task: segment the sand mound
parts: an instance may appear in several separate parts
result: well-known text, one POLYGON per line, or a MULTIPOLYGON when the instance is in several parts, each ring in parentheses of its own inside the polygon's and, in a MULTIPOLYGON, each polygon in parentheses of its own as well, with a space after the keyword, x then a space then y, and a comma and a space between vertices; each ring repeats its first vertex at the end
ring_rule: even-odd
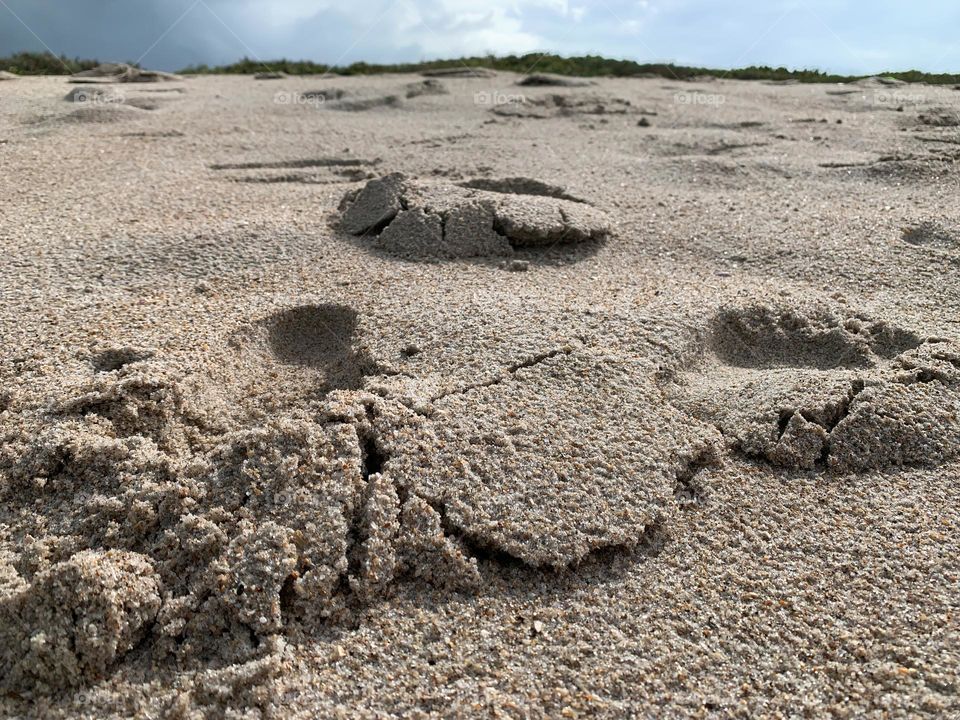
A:
POLYGON ((5 71, 0 71, 0 81, 4 81, 20 79, 18 75, 5 71))
POLYGON ((960 114, 955 110, 948 108, 934 108, 918 115, 918 123, 923 126, 940 127, 956 127, 960 126, 960 114))
POLYGON ((891 466, 938 463, 955 456, 960 436, 960 356, 955 345, 924 340, 916 334, 844 309, 806 303, 795 305, 758 304, 722 308, 711 321, 704 368, 688 376, 680 393, 681 405, 700 417, 711 418, 736 451, 782 466, 804 468, 828 467, 843 473, 891 466))
POLYGON ((410 99, 424 95, 444 95, 450 93, 440 81, 433 79, 428 79, 423 81, 411 83, 406 85, 405 95, 407 99, 410 99))
POLYGON ((74 82, 84 82, 96 79, 112 82, 156 82, 181 80, 181 76, 160 71, 147 70, 121 63, 104 63, 92 69, 75 73, 69 81, 74 82))
POLYGON ((591 95, 570 95, 552 94, 544 97, 531 97, 519 98, 514 101, 495 105, 491 110, 494 114, 510 117, 541 119, 587 115, 620 115, 631 114, 636 112, 630 101, 622 98, 591 95))
POLYGON ((323 106, 333 110, 352 112, 362 112, 375 109, 396 107, 402 104, 402 99, 399 95, 390 94, 386 95, 379 95, 364 97, 346 98, 327 103, 323 106))
POLYGON ((340 229, 349 234, 369 238, 375 247, 410 256, 464 257, 508 255, 513 249, 603 240, 610 233, 610 226, 602 212, 579 203, 536 194, 526 195, 416 182, 398 173, 368 183, 362 190, 348 194, 341 204, 340 229))
POLYGON ((532 74, 521 79, 516 84, 520 86, 539 87, 583 87, 595 85, 595 83, 587 79, 547 74, 532 74))
POLYGON ((495 71, 479 67, 469 67, 463 66, 458 67, 434 69, 421 72, 421 76, 430 77, 465 78, 492 78, 498 76, 495 71))

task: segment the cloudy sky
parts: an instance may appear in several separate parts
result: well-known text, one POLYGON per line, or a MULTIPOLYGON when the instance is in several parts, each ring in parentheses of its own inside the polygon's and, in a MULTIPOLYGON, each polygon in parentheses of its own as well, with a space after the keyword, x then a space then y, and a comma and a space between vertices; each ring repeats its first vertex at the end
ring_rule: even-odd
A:
POLYGON ((502 54, 549 51, 567 55, 586 54, 724 68, 755 64, 821 69, 854 74, 913 68, 936 72, 960 72, 960 3, 947 0, 747 0, 724 2, 714 0, 0 0, 0 56, 19 50, 50 50, 70 56, 139 61, 146 67, 173 70, 196 63, 221 64, 246 56, 263 60, 284 57, 336 64, 358 61, 395 62, 489 53, 502 54))

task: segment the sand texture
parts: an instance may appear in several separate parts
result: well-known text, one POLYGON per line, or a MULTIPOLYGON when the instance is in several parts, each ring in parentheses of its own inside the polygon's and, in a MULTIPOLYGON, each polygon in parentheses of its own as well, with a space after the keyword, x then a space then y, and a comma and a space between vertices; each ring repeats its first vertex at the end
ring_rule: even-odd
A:
POLYGON ((871 80, 845 86, 523 76, 469 69, 390 77, 171 76, 106 66, 78 78, 19 78, 0 89, 0 244, 0 716, 47 718, 581 717, 802 718, 960 718, 960 181, 960 92, 871 80))

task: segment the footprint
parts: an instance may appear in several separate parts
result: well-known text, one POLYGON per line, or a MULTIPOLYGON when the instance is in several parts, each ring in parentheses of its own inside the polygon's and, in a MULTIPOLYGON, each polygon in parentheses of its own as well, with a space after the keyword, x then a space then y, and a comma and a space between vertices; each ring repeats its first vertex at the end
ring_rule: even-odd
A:
POLYGON ((100 87, 93 87, 83 86, 71 89, 63 99, 69 102, 80 103, 122 103, 124 100, 124 96, 109 89, 105 89, 100 87))
POLYGON ((371 160, 350 157, 326 157, 283 160, 279 161, 253 161, 237 163, 216 163, 209 166, 214 171, 240 171, 240 174, 232 174, 228 176, 231 181, 250 183, 280 183, 331 184, 360 181, 373 177, 371 170, 381 161, 377 158, 371 160), (288 172, 292 170, 305 172, 288 172))
POLYGON ((717 426, 735 451, 781 466, 806 469, 827 468, 840 472, 857 472, 894 466, 935 464, 955 456, 960 448, 960 358, 955 343, 925 340, 915 333, 841 308, 808 303, 796 304, 758 302, 721 308, 712 320, 706 334, 702 366, 683 375, 675 393, 679 407, 717 426))
POLYGON ((400 95, 392 94, 361 97, 354 97, 346 98, 333 102, 325 103, 322 107, 332 110, 351 112, 363 112, 375 109, 384 108, 394 108, 400 106, 403 101, 400 95))
POLYGON ((355 390, 362 387, 365 376, 378 374, 378 367, 362 344, 357 313, 347 306, 318 304, 295 307, 275 313, 260 321, 246 325, 229 336, 229 353, 218 362, 222 385, 243 406, 262 407, 274 411, 297 406, 306 401, 319 399, 331 391, 340 389, 355 390))
POLYGON ((266 169, 294 169, 340 167, 358 167, 379 164, 379 159, 369 160, 354 158, 326 157, 328 158, 312 158, 262 162, 257 161, 238 163, 216 163, 209 166, 213 170, 243 170, 266 169))
POLYGON ((349 307, 338 305, 310 305, 296 308, 282 312, 270 318, 266 325, 268 330, 270 347, 276 358, 282 363, 313 368, 323 372, 325 387, 332 389, 359 389, 363 377, 375 368, 374 364, 353 347, 353 341, 357 328, 357 313, 349 307))
POLYGON ((568 194, 564 188, 556 186, 528 177, 511 177, 502 179, 486 178, 480 178, 460 183, 460 187, 482 190, 506 194, 533 195, 553 198, 587 204, 584 200, 568 194))
POLYGON ((111 346, 99 351, 91 358, 91 362, 96 372, 104 373, 117 371, 130 364, 148 360, 155 355, 155 351, 147 349, 142 349, 126 346, 111 346))
POLYGON ((929 247, 950 250, 960 247, 960 234, 939 223, 931 221, 924 221, 903 229, 902 234, 903 241, 910 245, 920 247, 929 247))
POLYGON ((458 258, 509 255, 516 249, 533 248, 555 245, 597 242, 606 239, 610 232, 610 224, 602 212, 582 203, 542 195, 545 184, 536 184, 533 195, 505 192, 415 181, 400 174, 394 174, 369 182, 363 189, 346 194, 340 206, 339 228, 345 233, 367 239, 371 246, 397 254, 418 257, 428 256, 458 258))
POLYGON ((80 107, 63 117, 55 119, 65 123, 96 124, 104 124, 139 118, 144 111, 125 104, 115 103, 106 105, 89 105, 80 107))
POLYGON ((317 100, 325 102, 330 101, 340 100, 346 97, 350 96, 350 92, 344 89, 338 88, 328 88, 312 91, 308 91, 302 94, 302 97, 306 99, 317 100))
MULTIPOLYGON (((242 662, 255 658, 267 640, 302 622, 343 624, 402 581, 475 592, 486 574, 505 572, 540 583, 543 568, 563 569, 633 553, 653 554, 665 537, 673 516, 698 489, 698 472, 716 461, 719 433, 664 401, 660 367, 672 350, 647 342, 632 343, 626 356, 576 338, 550 346, 553 330, 535 331, 488 348, 500 368, 477 378, 446 357, 446 340, 413 347, 399 334, 384 346, 404 357, 404 373, 388 373, 366 359, 364 318, 349 306, 319 303, 280 310, 232 334, 229 343, 203 366, 217 366, 203 382, 178 376, 162 359, 123 347, 95 357, 100 371, 86 386, 67 391, 40 431, 27 423, 0 455, 0 487, 28 503, 32 513, 20 513, 21 504, 0 503, 0 521, 31 540, 15 560, 17 593, 44 598, 45 577, 117 548, 131 555, 117 560, 152 567, 149 587, 127 583, 145 599, 113 613, 152 661, 171 657, 186 668, 242 662), (233 406, 239 393, 262 392, 274 401, 244 415, 233 406), (213 387, 224 401, 217 406, 192 388, 213 387), (203 421, 208 415, 225 420, 217 427, 203 421)), ((68 628, 82 608, 70 596, 50 612, 49 627, 68 628)), ((45 692, 89 681, 87 671, 49 679, 45 692)), ((14 679, 14 692, 41 687, 37 679, 14 679)), ((128 636, 122 633, 111 662, 122 662, 128 636)), ((446 318, 438 316, 426 335, 444 332, 446 318)), ((97 620, 82 632, 97 637, 97 620)))

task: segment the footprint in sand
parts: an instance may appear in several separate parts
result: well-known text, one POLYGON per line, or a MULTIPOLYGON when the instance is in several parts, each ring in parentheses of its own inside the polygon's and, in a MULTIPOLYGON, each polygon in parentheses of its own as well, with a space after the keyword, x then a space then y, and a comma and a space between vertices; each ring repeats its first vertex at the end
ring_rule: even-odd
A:
POLYGON ((319 399, 333 390, 356 390, 362 387, 364 377, 378 374, 378 368, 363 345, 356 312, 347 306, 332 304, 314 304, 295 307, 275 313, 260 321, 241 327, 229 335, 228 352, 217 362, 221 368, 218 381, 227 393, 243 406, 262 407, 273 412, 319 399))
POLYGON ((283 160, 279 161, 255 161, 236 163, 218 163, 210 165, 210 169, 217 171, 236 171, 227 177, 233 182, 255 183, 267 183, 333 184, 359 181, 373 177, 372 169, 380 163, 379 159, 366 160, 361 158, 343 157, 326 157, 283 160))
POLYGON ((917 224, 904 228, 902 232, 902 240, 910 246, 925 248, 933 248, 939 250, 955 250, 960 248, 960 233, 954 228, 948 228, 942 223, 931 221, 924 221, 917 224))
POLYGON ((339 228, 345 233, 362 238, 372 247, 407 256, 460 258, 511 255, 515 250, 581 243, 594 243, 606 239, 611 231, 610 223, 602 211, 567 196, 560 189, 532 180, 481 181, 479 185, 463 186, 416 181, 401 174, 393 174, 370 182, 362 189, 348 193, 340 204, 339 228))
POLYGON ((931 339, 838 306, 810 303, 757 303, 722 307, 709 324, 701 367, 682 375, 675 391, 678 406, 717 426, 733 450, 784 467, 855 472, 892 466, 936 464, 955 456, 960 445, 960 347, 955 343, 931 339))

